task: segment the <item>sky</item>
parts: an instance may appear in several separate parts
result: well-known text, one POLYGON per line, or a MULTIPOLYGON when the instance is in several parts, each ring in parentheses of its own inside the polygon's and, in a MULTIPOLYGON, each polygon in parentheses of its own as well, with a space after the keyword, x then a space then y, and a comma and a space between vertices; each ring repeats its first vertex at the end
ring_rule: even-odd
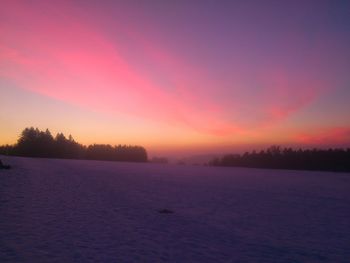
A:
POLYGON ((152 0, 140 1, 84 0, 70 1, 0 0, 0 144, 15 143, 22 129, 32 126, 72 135, 80 143, 138 144, 144 146, 153 155, 195 154, 231 152, 262 148, 273 144, 301 147, 346 147, 350 145, 350 1, 239 1, 189 0, 170 1, 152 0))

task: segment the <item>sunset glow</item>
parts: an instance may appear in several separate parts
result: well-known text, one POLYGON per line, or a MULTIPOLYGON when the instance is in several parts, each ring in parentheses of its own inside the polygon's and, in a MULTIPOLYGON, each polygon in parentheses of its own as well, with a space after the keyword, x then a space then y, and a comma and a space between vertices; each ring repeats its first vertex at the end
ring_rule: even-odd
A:
POLYGON ((333 1, 279 1, 264 3, 257 1, 204 1, 109 1, 27 1, 5 0, 0 2, 0 144, 16 142, 19 133, 24 127, 32 126, 73 135, 81 143, 139 144, 145 146, 151 155, 163 154, 220 152, 250 149, 273 144, 305 146, 350 146, 350 5, 346 2, 342 5, 333 1))

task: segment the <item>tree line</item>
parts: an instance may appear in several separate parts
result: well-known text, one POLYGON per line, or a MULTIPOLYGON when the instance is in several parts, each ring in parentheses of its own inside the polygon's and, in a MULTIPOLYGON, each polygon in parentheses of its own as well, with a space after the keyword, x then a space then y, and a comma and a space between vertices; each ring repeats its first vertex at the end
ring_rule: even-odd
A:
POLYGON ((279 146, 272 146, 267 149, 259 152, 254 151, 241 154, 227 154, 220 158, 216 158, 209 163, 210 165, 217 166, 225 166, 244 167, 259 168, 280 169, 303 170, 333 171, 342 172, 350 172, 350 148, 344 149, 301 149, 295 150, 291 148, 282 148, 279 146))
POLYGON ((6 145, 0 146, 0 154, 30 157, 57 158, 74 159, 102 160, 117 161, 147 162, 148 159, 146 149, 140 146, 120 145, 112 146, 108 144, 96 144, 85 146, 75 141, 70 134, 67 139, 63 133, 59 133, 54 137, 48 129, 42 131, 37 128, 29 127, 31 128, 26 128, 22 131, 16 144, 12 145, 6 145))

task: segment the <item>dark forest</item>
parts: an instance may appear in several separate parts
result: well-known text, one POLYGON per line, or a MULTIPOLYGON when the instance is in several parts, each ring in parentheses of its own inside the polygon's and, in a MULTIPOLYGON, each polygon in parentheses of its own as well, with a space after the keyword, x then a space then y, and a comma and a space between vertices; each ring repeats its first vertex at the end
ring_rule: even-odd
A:
POLYGON ((328 150, 320 149, 301 149, 295 150, 291 148, 285 148, 283 149, 279 146, 272 146, 269 148, 259 152, 253 151, 242 154, 231 154, 225 155, 221 158, 217 158, 210 162, 210 165, 217 166, 249 167, 254 168, 284 169, 297 170, 334 171, 339 172, 350 172, 350 149, 326 149, 328 150))
POLYGON ((53 158, 76 159, 98 160, 119 161, 142 162, 147 162, 147 153, 144 147, 138 146, 122 145, 112 146, 108 144, 96 144, 85 146, 75 141, 70 134, 67 139, 63 133, 58 133, 54 138, 48 128, 46 131, 42 131, 37 128, 30 127, 23 130, 16 144, 0 146, 0 154, 9 155, 31 157, 53 158))

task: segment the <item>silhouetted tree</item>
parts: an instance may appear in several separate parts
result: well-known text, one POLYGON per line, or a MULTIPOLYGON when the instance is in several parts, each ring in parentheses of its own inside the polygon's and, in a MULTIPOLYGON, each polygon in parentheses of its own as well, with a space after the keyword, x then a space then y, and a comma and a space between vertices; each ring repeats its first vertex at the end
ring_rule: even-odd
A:
POLYGON ((248 151, 242 155, 236 154, 231 154, 225 155, 221 158, 217 158, 211 161, 210 164, 216 166, 225 166, 248 167, 260 168, 283 169, 306 170, 318 170, 331 171, 350 172, 350 149, 330 149, 326 150, 318 149, 309 149, 303 150, 301 149, 295 150, 288 148, 283 149, 278 146, 272 146, 267 149, 258 153, 254 151, 250 153, 248 151))
POLYGON ((14 146, 14 150, 16 154, 21 156, 42 157, 51 157, 54 153, 53 142, 53 138, 51 134, 48 129, 44 132, 40 131, 36 128, 31 127, 23 130, 18 140, 17 145, 14 146))
POLYGON ((146 150, 142 147, 138 146, 132 146, 120 145, 112 147, 111 145, 98 144, 94 144, 87 147, 86 154, 86 159, 102 160, 121 161, 147 162, 147 154, 146 150))
POLYGON ((17 142, 17 144, 0 146, 0 154, 34 157, 59 158, 78 159, 110 160, 111 161, 122 161, 145 162, 147 161, 147 152, 143 147, 137 146, 132 146, 120 145, 116 146, 106 145, 100 145, 96 144, 86 147, 76 142, 70 134, 68 140, 63 133, 58 133, 53 139, 53 137, 48 129, 44 132, 36 128, 30 127, 23 130, 17 142))

